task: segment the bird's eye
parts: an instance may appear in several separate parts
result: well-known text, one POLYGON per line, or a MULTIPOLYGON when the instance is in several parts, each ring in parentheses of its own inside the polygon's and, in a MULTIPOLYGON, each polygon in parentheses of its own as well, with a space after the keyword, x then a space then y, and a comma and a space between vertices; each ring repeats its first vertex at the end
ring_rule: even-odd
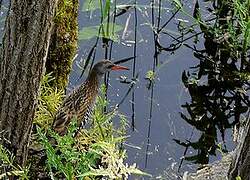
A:
POLYGON ((107 68, 109 68, 109 69, 113 67, 113 65, 108 65, 107 68))

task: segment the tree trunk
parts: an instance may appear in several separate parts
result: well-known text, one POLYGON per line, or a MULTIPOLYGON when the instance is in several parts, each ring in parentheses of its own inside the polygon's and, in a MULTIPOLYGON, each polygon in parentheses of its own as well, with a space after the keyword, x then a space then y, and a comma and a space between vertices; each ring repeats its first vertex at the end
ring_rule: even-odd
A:
POLYGON ((235 150, 233 161, 230 167, 229 174, 229 179, 232 180, 236 180, 234 179, 238 176, 240 176, 242 180, 249 180, 250 178, 250 134, 250 117, 246 118, 246 124, 241 126, 240 128, 238 134, 239 132, 238 144, 235 150))
POLYGON ((79 4, 78 0, 68 0, 64 1, 59 1, 57 6, 56 15, 54 19, 54 25, 51 37, 47 61, 46 62, 46 73, 52 72, 55 79, 52 83, 52 86, 61 89, 65 89, 68 83, 68 78, 72 68, 72 64, 75 53, 77 48, 78 30, 78 4, 79 4))
POLYGON ((11 0, 8 14, 6 19, 0 63, 0 121, 1 143, 11 151, 16 158, 16 162, 20 165, 25 165, 27 157, 29 139, 31 132, 31 128, 37 101, 37 97, 39 93, 39 87, 41 78, 44 71, 44 67, 47 54, 51 31, 54 12, 56 6, 57 0, 11 0))

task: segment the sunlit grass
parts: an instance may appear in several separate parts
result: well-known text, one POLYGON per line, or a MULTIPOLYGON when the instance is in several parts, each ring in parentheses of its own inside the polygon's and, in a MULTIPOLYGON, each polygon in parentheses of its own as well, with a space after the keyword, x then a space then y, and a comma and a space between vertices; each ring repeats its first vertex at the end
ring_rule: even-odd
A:
POLYGON ((38 109, 36 110, 35 117, 33 122, 38 125, 41 126, 46 129, 50 127, 51 126, 53 122, 54 116, 57 110, 61 103, 64 96, 64 92, 57 89, 55 89, 50 86, 50 82, 54 80, 50 73, 44 76, 42 81, 41 84, 41 90, 40 88, 41 93, 38 99, 38 109))
POLYGON ((10 176, 15 176, 20 178, 18 179, 27 180, 29 179, 28 174, 29 167, 24 167, 24 168, 20 166, 15 164, 15 158, 11 152, 9 151, 0 144, 0 172, 3 174, 0 174, 0 179, 6 179, 10 176))

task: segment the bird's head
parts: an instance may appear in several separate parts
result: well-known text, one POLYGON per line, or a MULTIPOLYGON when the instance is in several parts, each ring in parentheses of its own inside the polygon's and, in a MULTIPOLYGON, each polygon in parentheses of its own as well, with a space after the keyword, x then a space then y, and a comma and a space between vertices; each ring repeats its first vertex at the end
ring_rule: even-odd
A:
POLYGON ((102 75, 113 70, 115 71, 120 70, 129 70, 129 68, 123 66, 117 65, 112 62, 108 60, 101 60, 101 61, 95 64, 93 68, 93 70, 97 72, 100 75, 102 75))

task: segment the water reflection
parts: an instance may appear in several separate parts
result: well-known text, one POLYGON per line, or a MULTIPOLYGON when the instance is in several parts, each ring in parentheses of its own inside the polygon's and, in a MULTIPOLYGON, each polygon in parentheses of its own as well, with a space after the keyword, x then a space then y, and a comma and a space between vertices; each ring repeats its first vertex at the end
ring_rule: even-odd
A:
MULTIPOLYGON (((180 45, 167 48, 163 48, 162 42, 170 42, 171 38, 166 33, 167 26, 176 30, 176 34, 179 34, 175 28, 175 16, 179 10, 171 6, 169 2, 161 1, 151 4, 147 1, 138 1, 136 6, 133 2, 128 3, 124 1, 116 7, 125 7, 124 11, 120 8, 110 12, 111 16, 109 20, 117 27, 123 25, 123 32, 119 32, 121 38, 119 44, 111 39, 106 39, 101 35, 95 36, 90 40, 81 41, 79 53, 79 57, 74 65, 74 70, 71 75, 71 85, 74 86, 79 83, 74 80, 79 79, 80 73, 84 77, 84 72, 96 60, 104 58, 117 59, 133 56, 134 59, 124 64, 130 66, 131 74, 120 74, 122 83, 116 82, 118 74, 111 74, 106 76, 105 81, 107 85, 107 98, 111 101, 110 106, 118 105, 121 112, 125 114, 132 128, 128 128, 128 135, 131 136, 124 145, 128 153, 128 163, 136 163, 139 168, 156 176, 163 173, 167 168, 174 175, 177 164, 182 153, 182 149, 177 144, 173 143, 173 138, 182 137, 189 133, 186 127, 188 125, 181 120, 178 113, 181 109, 179 105, 185 95, 182 95, 183 87, 180 81, 181 73, 183 69, 191 65, 191 61, 186 61, 187 52, 181 48, 177 50, 180 45), (175 50, 175 53, 169 52, 175 50), (131 5, 125 6, 127 3, 131 5), (179 130, 175 130, 177 126, 179 130), (164 35, 164 37, 159 36, 164 35)), ((92 20, 89 16, 89 12, 80 13, 80 29, 88 27, 92 30, 100 23, 98 18, 95 18, 99 11, 95 11, 92 15, 92 20)), ((96 32, 99 35, 101 31, 100 25, 96 32)), ((110 29, 111 35, 113 30, 110 25, 110 29)), ((106 25, 105 32, 108 27, 106 25)), ((119 31, 115 31, 116 35, 119 31)))
POLYGON ((195 150, 197 150, 197 154, 190 156, 186 156, 185 159, 192 162, 204 164, 209 162, 210 155, 216 155, 216 149, 219 148, 223 151, 227 151, 225 140, 225 130, 238 124, 240 119, 247 111, 250 106, 250 102, 247 93, 247 86, 250 86, 246 78, 245 80, 242 76, 247 70, 249 66, 248 62, 243 59, 236 53, 241 51, 234 46, 233 45, 233 40, 226 31, 227 29, 225 20, 221 20, 226 14, 230 13, 228 9, 222 9, 223 13, 216 16, 220 20, 214 24, 222 28, 224 31, 220 37, 208 26, 201 25, 201 29, 204 35, 204 48, 200 49, 196 48, 195 44, 187 46, 193 50, 193 55, 199 60, 198 64, 187 71, 184 71, 182 75, 182 81, 189 93, 191 98, 191 102, 187 102, 181 106, 187 111, 181 114, 182 119, 183 119, 202 133, 197 141, 180 142, 182 141, 175 139, 178 144, 187 148, 191 147, 195 150), (223 143, 223 147, 218 147, 219 141, 220 137, 223 143))
MULTIPOLYGON (((105 18, 118 29, 121 25, 122 32, 109 27, 110 33, 119 34, 121 38, 119 43, 112 38, 108 39, 102 36, 93 36, 91 40, 81 42, 79 53, 85 60, 77 60, 79 64, 85 63, 82 69, 86 69, 87 65, 91 66, 95 60, 104 58, 117 59, 133 56, 132 60, 126 63, 131 69, 130 74, 111 74, 106 76, 105 80, 108 90, 107 97, 110 101, 111 106, 118 105, 121 111, 126 115, 132 127, 127 129, 130 137, 124 146, 128 152, 128 163, 136 163, 140 168, 154 175, 158 175, 168 168, 172 173, 178 164, 184 148, 186 159, 198 163, 208 163, 211 155, 215 155, 217 146, 221 140, 225 145, 220 148, 225 152, 228 148, 225 130, 238 123, 240 117, 246 110, 249 105, 248 98, 244 91, 245 82, 241 81, 242 63, 237 61, 238 57, 232 58, 235 51, 228 48, 228 39, 226 35, 219 38, 206 27, 197 28, 197 24, 193 25, 192 20, 181 13, 180 6, 178 9, 169 2, 159 0, 150 2, 146 1, 129 2, 123 1, 118 4, 113 0, 114 9, 110 13, 110 19, 105 18), (190 149, 198 150, 196 155, 186 156, 190 149), (186 142, 182 142, 185 137, 189 137, 186 142), (119 79, 122 83, 117 82, 117 75, 119 79), (182 71, 191 66, 188 71, 182 71), (179 144, 173 143, 174 139, 179 144), (194 62, 192 55, 196 58, 194 62)), ((80 27, 90 26, 91 30, 99 24, 98 11, 94 11, 91 19, 88 12, 80 13, 80 27)), ((76 83, 73 79, 78 79, 81 72, 75 63, 71 79, 72 87, 76 83)), ((189 12, 194 6, 187 3, 185 5, 189 12)), ((214 17, 210 17, 205 22, 215 23, 214 17)), ((190 167, 184 166, 182 170, 190 170, 190 167)), ((193 17, 198 18, 196 10, 193 17)), ((193 9, 197 10, 197 3, 193 9)), ((100 32, 100 27, 96 33, 100 32)), ((104 29, 108 29, 107 25, 104 29)))

